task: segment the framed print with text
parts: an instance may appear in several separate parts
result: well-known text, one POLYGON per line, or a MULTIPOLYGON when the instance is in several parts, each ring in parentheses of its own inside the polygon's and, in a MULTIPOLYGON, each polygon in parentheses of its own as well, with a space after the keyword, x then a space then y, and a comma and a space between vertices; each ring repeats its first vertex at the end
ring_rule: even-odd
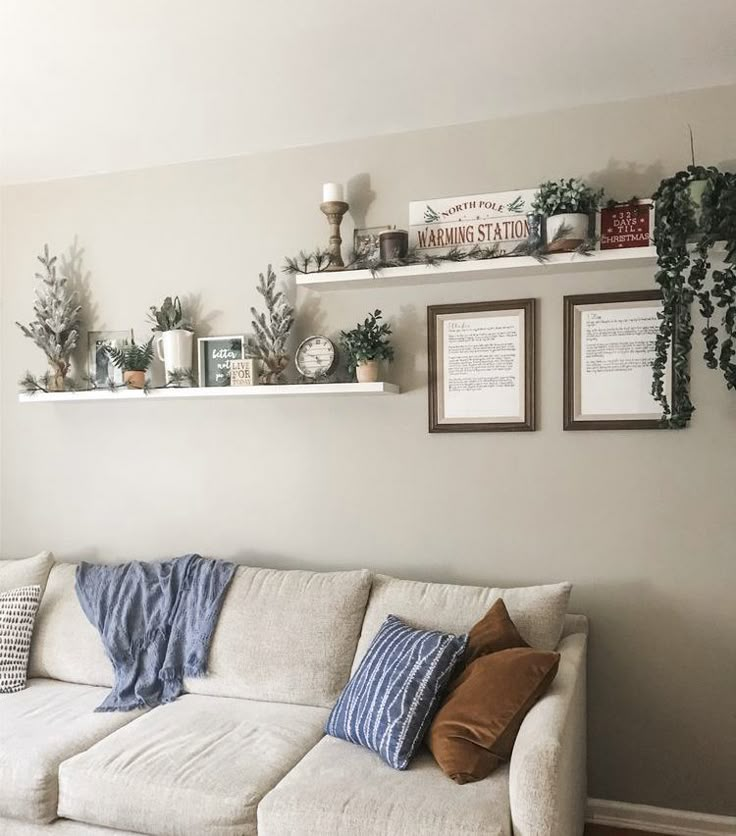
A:
MULTIPOLYGON (((662 308, 662 296, 658 290, 648 290, 569 296, 564 297, 564 430, 651 429, 666 428, 661 406, 652 395, 652 364, 655 358, 655 339, 659 329, 658 315, 662 308)), ((665 389, 668 400, 672 402, 672 376, 670 367, 665 377, 665 389)))
POLYGON ((429 408, 429 433, 451 432, 531 431, 535 429, 535 299, 428 306, 429 408))

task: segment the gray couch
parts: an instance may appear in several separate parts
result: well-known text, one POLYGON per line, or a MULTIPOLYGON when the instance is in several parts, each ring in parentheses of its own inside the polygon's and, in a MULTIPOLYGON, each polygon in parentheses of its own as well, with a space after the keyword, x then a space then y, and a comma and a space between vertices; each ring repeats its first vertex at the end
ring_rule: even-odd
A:
POLYGON ((213 641, 208 678, 186 682, 187 693, 176 702, 144 712, 94 714, 114 676, 95 629, 86 621, 74 594, 74 567, 41 555, 24 562, 0 562, 0 590, 36 580, 46 584, 34 634, 28 687, 20 693, 0 695, 0 832, 6 836, 37 834, 92 836, 137 833, 173 836, 274 836, 348 834, 575 836, 582 833, 585 796, 585 668, 587 628, 584 617, 566 615, 569 587, 564 584, 506 590, 403 581, 362 571, 319 573, 240 567, 229 589, 213 641), (481 782, 459 786, 442 774, 429 753, 423 750, 404 773, 392 770, 373 753, 322 734, 328 712, 387 613, 395 613, 413 625, 459 632, 470 628, 501 595, 521 633, 535 647, 559 650, 562 658, 556 681, 522 724, 510 763, 481 782))

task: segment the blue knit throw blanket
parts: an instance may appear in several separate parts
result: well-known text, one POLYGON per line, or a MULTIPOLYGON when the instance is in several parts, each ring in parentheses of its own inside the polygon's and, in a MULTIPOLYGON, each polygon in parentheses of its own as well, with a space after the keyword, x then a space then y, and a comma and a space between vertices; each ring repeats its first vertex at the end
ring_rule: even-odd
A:
POLYGON ((99 630, 105 650, 114 667, 115 686, 96 711, 124 711, 171 702, 182 693, 182 678, 205 676, 210 644, 226 590, 236 568, 234 564, 191 554, 162 562, 132 562, 120 565, 108 566, 80 563, 76 571, 76 593, 87 618, 99 630))

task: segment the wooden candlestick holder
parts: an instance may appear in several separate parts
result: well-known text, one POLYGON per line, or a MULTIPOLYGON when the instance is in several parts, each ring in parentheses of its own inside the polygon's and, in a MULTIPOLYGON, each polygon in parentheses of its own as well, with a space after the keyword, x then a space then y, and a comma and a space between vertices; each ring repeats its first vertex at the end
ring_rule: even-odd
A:
POLYGON ((330 236, 329 251, 331 258, 330 266, 326 268, 329 271, 344 270, 344 263, 341 252, 342 239, 340 233, 340 229, 342 218, 349 208, 349 204, 342 201, 327 201, 320 204, 320 209, 327 218, 330 225, 331 232, 330 236))

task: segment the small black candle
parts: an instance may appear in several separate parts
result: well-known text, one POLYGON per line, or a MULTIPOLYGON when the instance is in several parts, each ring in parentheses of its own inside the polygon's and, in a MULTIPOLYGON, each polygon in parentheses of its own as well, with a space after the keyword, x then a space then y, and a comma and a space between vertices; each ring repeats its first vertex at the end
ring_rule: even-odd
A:
POLYGON ((380 233, 379 237, 380 257, 382 262, 389 262, 405 258, 408 253, 408 234, 406 230, 388 230, 380 233))

